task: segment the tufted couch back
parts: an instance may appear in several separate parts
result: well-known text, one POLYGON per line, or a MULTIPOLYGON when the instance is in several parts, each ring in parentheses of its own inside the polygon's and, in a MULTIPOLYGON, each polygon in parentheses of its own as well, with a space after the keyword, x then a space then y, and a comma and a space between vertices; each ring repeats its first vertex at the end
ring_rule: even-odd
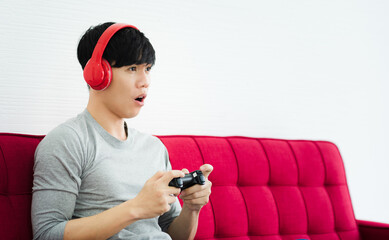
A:
POLYGON ((337 148, 333 143, 321 141, 306 141, 236 137, 184 136, 161 136, 160 138, 167 148, 173 168, 180 169, 186 167, 190 171, 195 170, 204 163, 208 163, 214 166, 214 172, 209 176, 213 184, 210 202, 201 212, 197 239, 209 239, 294 240, 298 239, 329 240, 334 239, 355 240, 360 238, 350 198, 342 159, 337 148))
MULTIPOLYGON (((201 209, 197 239, 272 240, 294 240, 298 239, 329 240, 333 239, 356 240, 360 238, 348 190, 342 159, 336 146, 329 142, 250 138, 246 137, 177 136, 158 136, 168 149, 173 169, 187 168, 191 171, 196 170, 205 162, 215 166, 210 178, 213 184, 210 203, 201 209)), ((33 159, 35 148, 44 136, 32 136, 17 134, 0 134, 0 239, 32 239, 30 213, 33 159)))

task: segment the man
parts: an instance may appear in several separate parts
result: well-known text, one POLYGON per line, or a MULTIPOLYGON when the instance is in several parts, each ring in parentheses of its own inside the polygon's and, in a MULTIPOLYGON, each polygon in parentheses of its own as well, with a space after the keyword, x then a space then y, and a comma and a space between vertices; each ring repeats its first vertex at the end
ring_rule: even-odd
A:
POLYGON ((35 156, 32 209, 33 239, 193 239, 196 232, 199 213, 201 208, 208 203, 211 187, 208 177, 212 170, 212 166, 207 164, 200 167, 206 179, 206 185, 195 185, 181 192, 180 197, 184 203, 182 209, 177 199, 181 189, 167 186, 173 178, 182 177, 188 170, 171 170, 167 150, 159 139, 129 127, 123 119, 137 116, 145 101, 150 83, 150 71, 155 62, 155 52, 149 40, 134 26, 109 23, 104 23, 86 31, 78 45, 78 59, 84 71, 84 76, 90 88, 88 105, 82 113, 53 129, 41 142, 37 148, 35 156))

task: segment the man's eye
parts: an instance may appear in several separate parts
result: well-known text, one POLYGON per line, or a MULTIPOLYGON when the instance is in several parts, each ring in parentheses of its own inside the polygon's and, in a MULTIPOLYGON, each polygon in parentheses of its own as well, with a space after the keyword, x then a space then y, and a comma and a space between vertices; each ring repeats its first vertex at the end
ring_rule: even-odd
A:
POLYGON ((151 67, 147 67, 146 70, 147 71, 151 71, 151 67))
POLYGON ((129 70, 132 71, 136 71, 136 67, 130 67, 129 70))

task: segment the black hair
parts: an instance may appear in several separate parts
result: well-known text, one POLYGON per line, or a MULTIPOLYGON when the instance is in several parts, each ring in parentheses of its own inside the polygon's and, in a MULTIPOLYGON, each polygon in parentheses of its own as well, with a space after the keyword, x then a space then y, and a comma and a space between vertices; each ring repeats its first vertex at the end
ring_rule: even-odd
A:
MULTIPOLYGON (((137 64, 142 64, 146 63, 152 66, 155 64, 155 51, 148 38, 141 32, 133 28, 123 28, 116 32, 109 41, 103 53, 103 58, 107 60, 112 67, 119 67, 137 64)), ((91 57, 98 40, 105 30, 115 22, 106 22, 93 27, 90 27, 81 38, 78 45, 77 52, 78 60, 80 63, 83 70, 88 61, 91 57)))

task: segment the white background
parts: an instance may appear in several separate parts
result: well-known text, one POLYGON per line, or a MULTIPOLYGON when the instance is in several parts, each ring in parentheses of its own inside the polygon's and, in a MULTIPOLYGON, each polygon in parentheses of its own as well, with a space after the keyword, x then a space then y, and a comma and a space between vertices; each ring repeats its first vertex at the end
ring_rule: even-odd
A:
POLYGON ((389 223, 389 125, 388 95, 389 63, 389 1, 368 0, 308 1, 206 0, 188 1, 169 0, 137 1, 130 0, 110 1, 20 1, 2 0, 0 4, 0 132, 10 132, 34 134, 46 134, 57 125, 81 112, 87 104, 88 93, 76 55, 78 40, 89 26, 108 21, 124 22, 137 26, 149 38, 157 52, 157 62, 152 74, 152 84, 146 104, 139 116, 128 121, 130 126, 152 134, 186 134, 226 136, 235 135, 295 139, 329 140, 338 145, 344 160, 355 213, 358 219, 373 220, 389 223))

